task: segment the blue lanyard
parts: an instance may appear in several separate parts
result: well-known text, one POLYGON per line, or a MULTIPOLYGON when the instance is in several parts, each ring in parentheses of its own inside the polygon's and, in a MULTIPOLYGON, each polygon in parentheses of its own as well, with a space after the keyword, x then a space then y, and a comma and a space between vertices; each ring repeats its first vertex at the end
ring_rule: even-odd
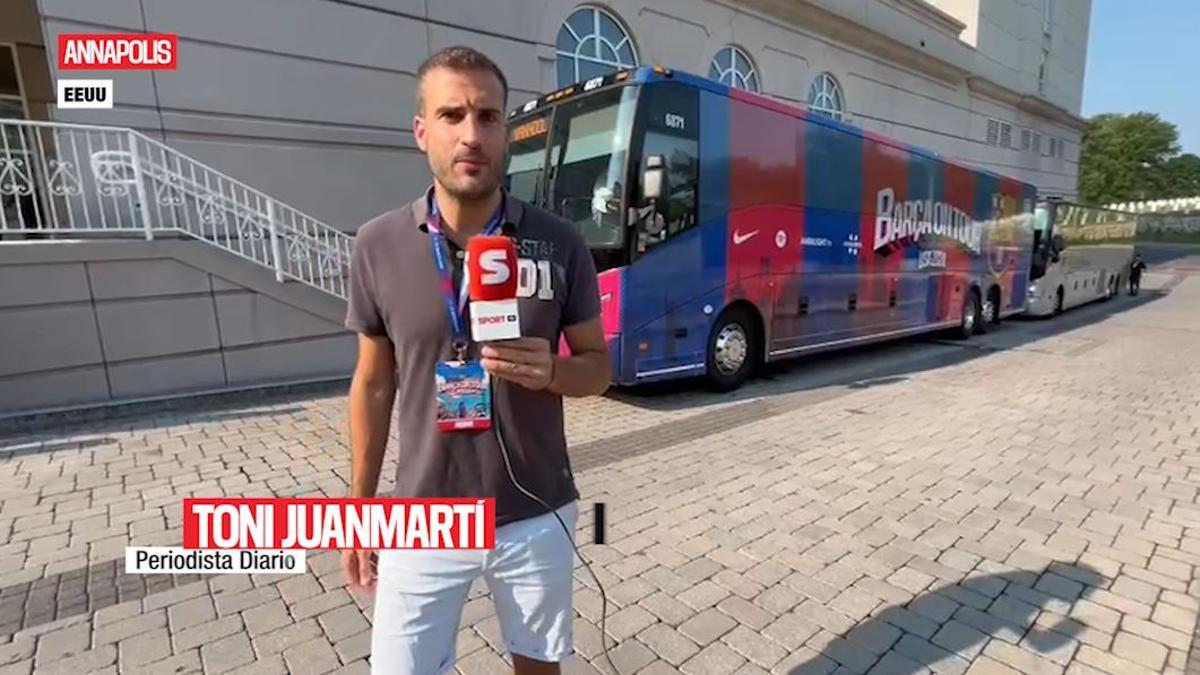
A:
MULTIPOLYGON (((468 296, 467 287, 469 282, 465 270, 462 276, 462 282, 457 295, 453 281, 453 274, 449 258, 448 246, 442 231, 442 223, 435 199, 429 198, 427 227, 436 267, 453 335, 453 345, 460 359, 464 357, 468 340, 463 320, 468 296)), ((506 196, 502 193, 502 198, 498 209, 482 233, 485 236, 492 235, 501 228, 506 205, 506 196)))

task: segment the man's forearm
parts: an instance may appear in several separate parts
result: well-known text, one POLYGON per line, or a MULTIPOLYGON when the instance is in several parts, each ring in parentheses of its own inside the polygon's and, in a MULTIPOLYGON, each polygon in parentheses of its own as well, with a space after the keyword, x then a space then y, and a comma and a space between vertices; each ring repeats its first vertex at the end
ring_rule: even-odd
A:
POLYGON ((352 458, 350 496, 358 498, 374 497, 377 491, 380 473, 389 433, 391 411, 395 392, 394 383, 360 382, 356 379, 352 382, 349 402, 351 449, 352 458))
POLYGON ((580 397, 603 394, 611 383, 611 374, 608 355, 602 352, 585 352, 567 357, 552 356, 554 364, 553 378, 548 388, 551 392, 570 397, 580 397))

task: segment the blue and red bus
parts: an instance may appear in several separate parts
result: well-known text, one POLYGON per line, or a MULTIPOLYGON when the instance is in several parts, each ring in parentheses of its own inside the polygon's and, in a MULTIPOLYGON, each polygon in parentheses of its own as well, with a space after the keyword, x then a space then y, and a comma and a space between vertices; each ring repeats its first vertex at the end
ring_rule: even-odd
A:
POLYGON ((612 356, 615 383, 623 385, 703 375, 720 391, 738 387, 764 362, 931 331, 957 330, 964 338, 1025 309, 1033 240, 1034 186, 956 163, 917 147, 705 78, 657 66, 616 71, 539 97, 509 113, 510 151, 506 185, 512 194, 557 213, 574 223, 589 243, 600 273, 604 326, 612 356))

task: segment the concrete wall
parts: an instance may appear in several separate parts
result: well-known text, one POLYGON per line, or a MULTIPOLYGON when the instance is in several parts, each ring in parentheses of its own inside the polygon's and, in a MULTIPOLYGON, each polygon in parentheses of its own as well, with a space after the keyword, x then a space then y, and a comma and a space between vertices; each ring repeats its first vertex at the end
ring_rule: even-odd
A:
POLYGON ((354 336, 340 326, 345 303, 302 286, 277 284, 269 271, 261 270, 205 244, 179 240, 147 242, 11 242, 0 244, 0 414, 321 379, 349 377, 354 362, 354 336))
MULTIPOLYGON (((351 4, 326 0, 108 0, 104 2, 38 0, 46 36, 65 31, 158 31, 179 33, 178 71, 96 72, 115 81, 116 108, 111 111, 58 111, 61 120, 131 126, 345 231, 415 195, 427 184, 428 168, 410 136, 414 71, 426 54, 452 43, 469 43, 490 53, 510 76, 512 106, 556 86, 554 45, 559 26, 580 3, 576 0, 502 0, 481 4, 468 0, 368 0, 351 4)), ((1078 130, 971 90, 965 79, 975 73, 1010 88, 1029 83, 1025 51, 1019 48, 992 50, 1017 63, 1000 62, 964 41, 952 18, 920 0, 752 0, 738 3, 706 0, 614 0, 604 3, 628 29, 641 61, 707 74, 712 55, 725 44, 739 44, 755 61, 766 92, 789 100, 803 102, 813 76, 827 70, 843 87, 852 122, 1026 180, 1066 197, 1076 193, 1078 130), (1069 143, 1062 159, 985 145, 989 115, 1062 137, 1069 143)), ((1025 7, 1017 17, 1041 16, 1033 5, 1012 0, 975 0, 981 42, 993 43, 984 20, 1006 24, 1000 7, 1025 7)), ((1081 57, 1056 50, 1077 50, 1077 43, 1055 42, 1056 57, 1064 63, 1082 63, 1081 57)), ((1081 88, 1082 68, 1061 81, 1064 93, 1081 88)), ((1057 101, 1077 114, 1069 96, 1057 101)))
POLYGON ((997 83, 1021 93, 1037 93, 1051 103, 1077 114, 1081 108, 1082 92, 1092 0, 926 0, 930 4, 963 22, 965 27, 959 39, 976 48, 977 59, 987 64, 974 69, 982 72, 988 68, 994 69, 991 74, 997 83), (1039 89, 1038 77, 1042 47, 1049 49, 1049 67, 1044 88, 1039 89), (1045 33, 1045 17, 1049 14, 1049 33, 1045 33))

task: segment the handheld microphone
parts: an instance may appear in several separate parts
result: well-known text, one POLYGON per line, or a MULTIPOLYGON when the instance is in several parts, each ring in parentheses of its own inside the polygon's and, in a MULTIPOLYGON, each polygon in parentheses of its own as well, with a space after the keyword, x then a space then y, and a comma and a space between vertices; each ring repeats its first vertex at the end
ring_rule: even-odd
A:
POLYGON ((472 237, 468 242, 467 270, 469 282, 470 316, 472 339, 477 342, 512 339, 520 337, 520 324, 517 299, 518 277, 518 265, 515 245, 510 238, 498 235, 472 237))

